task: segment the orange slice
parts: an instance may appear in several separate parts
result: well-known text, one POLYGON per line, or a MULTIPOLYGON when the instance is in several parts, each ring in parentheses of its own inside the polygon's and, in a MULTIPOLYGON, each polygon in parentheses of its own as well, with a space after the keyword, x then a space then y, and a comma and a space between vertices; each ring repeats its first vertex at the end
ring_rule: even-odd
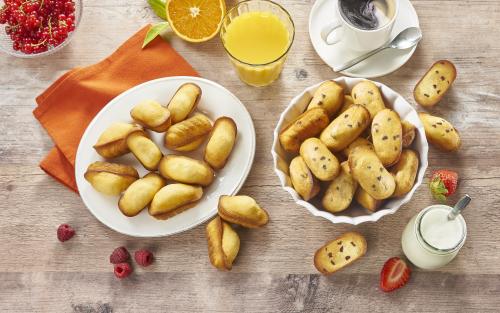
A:
POLYGON ((192 42, 203 42, 212 38, 218 33, 224 16, 226 11, 225 0, 168 0, 166 4, 166 15, 172 29, 178 36, 187 41, 192 42))

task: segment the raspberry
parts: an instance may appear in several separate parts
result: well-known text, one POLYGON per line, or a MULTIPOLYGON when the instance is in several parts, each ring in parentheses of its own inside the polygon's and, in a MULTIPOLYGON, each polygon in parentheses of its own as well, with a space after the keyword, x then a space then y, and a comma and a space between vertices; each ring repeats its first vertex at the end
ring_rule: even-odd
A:
POLYGON ((129 263, 120 263, 114 265, 114 273, 117 278, 121 279, 125 278, 131 274, 132 273, 132 269, 129 263))
POLYGON ((110 256, 109 259, 112 264, 124 263, 128 261, 130 256, 128 250, 124 247, 122 246, 115 249, 114 250, 110 256))
POLYGON ((152 264, 153 260, 153 255, 151 251, 144 249, 142 249, 135 252, 134 256, 136 263, 144 267, 146 267, 152 264))
POLYGON ((67 224, 62 224, 58 227, 57 232, 57 237, 59 241, 64 242, 70 239, 75 235, 75 231, 72 227, 67 224))

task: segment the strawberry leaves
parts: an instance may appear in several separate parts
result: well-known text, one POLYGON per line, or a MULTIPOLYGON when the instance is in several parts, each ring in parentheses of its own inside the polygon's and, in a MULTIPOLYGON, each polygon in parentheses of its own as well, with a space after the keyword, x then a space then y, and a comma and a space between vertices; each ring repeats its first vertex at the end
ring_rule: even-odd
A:
POLYGON ((433 172, 430 178, 429 183, 429 187, 432 194, 435 199, 441 202, 446 202, 448 196, 450 196, 454 194, 457 188, 458 182, 458 174, 457 172, 445 169, 441 169, 433 172))
POLYGON ((441 202, 446 202, 446 195, 448 192, 448 190, 443 182, 440 177, 434 177, 431 181, 429 185, 429 186, 431 193, 435 199, 441 202))

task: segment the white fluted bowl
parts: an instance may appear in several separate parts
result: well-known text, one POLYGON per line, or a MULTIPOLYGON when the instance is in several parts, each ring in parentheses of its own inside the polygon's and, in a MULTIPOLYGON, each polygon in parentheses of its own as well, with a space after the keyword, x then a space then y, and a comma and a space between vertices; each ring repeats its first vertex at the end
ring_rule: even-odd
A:
MULTIPOLYGON (((407 120, 416 126, 416 136, 411 148, 419 154, 419 167, 415 183, 411 191, 402 197, 384 200, 384 202, 376 212, 370 213, 354 201, 347 210, 334 214, 321 209, 321 200, 319 196, 309 202, 304 201, 293 188, 291 182, 288 172, 289 163, 295 155, 286 152, 281 146, 279 140, 279 133, 294 119, 303 112, 309 103, 314 92, 321 83, 319 83, 306 89, 293 99, 282 114, 274 131, 274 139, 271 152, 273 157, 275 171, 279 178, 282 186, 292 197, 296 203, 305 208, 313 215, 325 218, 333 223, 346 223, 355 225, 367 222, 374 222, 387 215, 395 213, 401 206, 410 201, 414 193, 423 181, 428 164, 428 145, 423 127, 416 111, 403 97, 386 85, 373 81, 380 89, 387 107, 396 111, 400 116, 402 120, 407 120)), ((359 78, 341 77, 334 80, 338 83, 344 86, 346 91, 350 92, 354 85, 363 80, 359 78)))

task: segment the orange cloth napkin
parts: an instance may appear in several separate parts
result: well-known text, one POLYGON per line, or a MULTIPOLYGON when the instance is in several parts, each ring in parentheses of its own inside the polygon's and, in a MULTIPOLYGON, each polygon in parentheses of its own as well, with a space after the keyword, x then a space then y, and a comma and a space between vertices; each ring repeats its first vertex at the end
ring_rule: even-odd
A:
POLYGON ((113 98, 124 91, 143 82, 162 77, 171 76, 198 76, 197 72, 164 40, 157 38, 145 48, 141 48, 145 36, 150 26, 148 25, 140 30, 124 43, 111 55, 99 63, 86 67, 72 69, 57 80, 46 90, 36 98, 37 106, 33 113, 54 141, 55 146, 41 162, 40 167, 47 173, 77 193, 74 167, 77 148, 84 131, 95 115, 113 98))

